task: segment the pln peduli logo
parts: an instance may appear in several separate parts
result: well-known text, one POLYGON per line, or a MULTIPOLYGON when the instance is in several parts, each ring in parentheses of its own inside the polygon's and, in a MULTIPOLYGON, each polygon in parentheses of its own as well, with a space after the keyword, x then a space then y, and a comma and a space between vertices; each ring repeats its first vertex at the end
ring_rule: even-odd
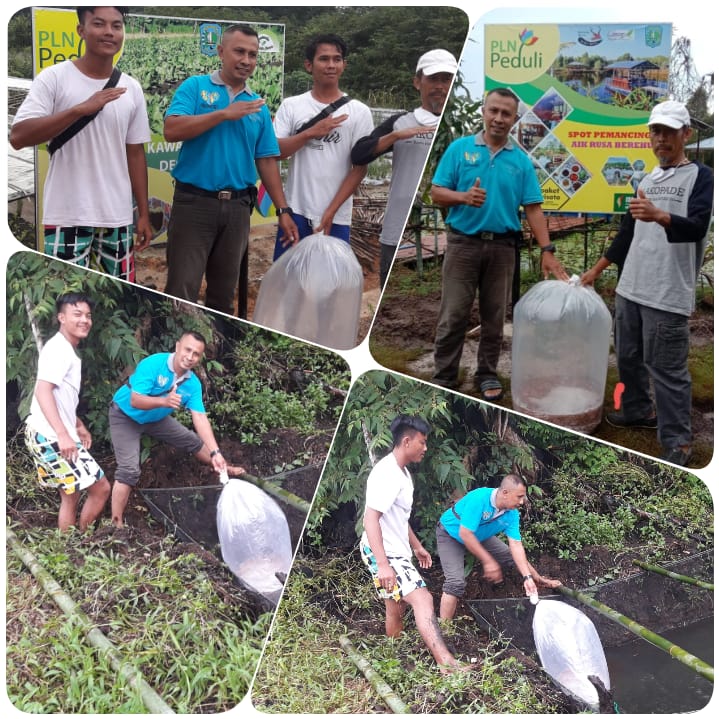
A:
POLYGON ((486 74, 494 80, 507 84, 519 84, 529 82, 546 73, 551 66, 559 50, 559 26, 547 24, 536 27, 517 25, 507 25, 485 26, 485 64, 486 74))

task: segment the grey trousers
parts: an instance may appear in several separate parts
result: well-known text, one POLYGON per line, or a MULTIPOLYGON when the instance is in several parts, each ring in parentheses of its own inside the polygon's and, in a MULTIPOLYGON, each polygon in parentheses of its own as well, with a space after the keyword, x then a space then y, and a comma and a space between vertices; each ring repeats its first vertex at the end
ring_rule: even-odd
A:
POLYGON ((133 420, 122 411, 115 402, 112 402, 109 411, 110 434, 116 460, 115 481, 132 486, 138 483, 140 475, 141 436, 147 435, 193 454, 197 453, 204 444, 201 438, 194 432, 188 429, 170 415, 159 421, 141 424, 133 420))
MULTIPOLYGON (((465 559, 466 547, 447 533, 442 524, 438 522, 436 526, 437 549, 444 576, 443 592, 459 598, 463 597, 466 585, 465 574, 465 559)), ((494 535, 480 543, 504 569, 513 566, 514 562, 508 546, 494 535)))

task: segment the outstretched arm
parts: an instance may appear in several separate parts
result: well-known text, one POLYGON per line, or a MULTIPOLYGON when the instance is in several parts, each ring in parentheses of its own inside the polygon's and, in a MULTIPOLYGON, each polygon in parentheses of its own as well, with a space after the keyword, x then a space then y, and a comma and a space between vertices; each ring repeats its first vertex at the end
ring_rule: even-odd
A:
POLYGON ((225 460, 221 453, 216 452, 219 448, 207 415, 201 412, 191 411, 193 425, 196 432, 204 444, 198 458, 202 461, 212 465, 218 473, 228 469, 225 460))

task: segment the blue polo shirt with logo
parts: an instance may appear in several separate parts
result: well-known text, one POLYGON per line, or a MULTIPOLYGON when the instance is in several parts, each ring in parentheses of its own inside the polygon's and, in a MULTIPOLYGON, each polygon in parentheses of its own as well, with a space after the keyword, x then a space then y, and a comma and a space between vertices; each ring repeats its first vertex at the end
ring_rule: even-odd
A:
POLYGON ((480 208, 462 204, 453 206, 449 210, 446 221, 455 231, 469 235, 485 232, 501 233, 519 231, 521 227, 518 213, 520 206, 543 203, 543 197, 533 164, 525 152, 509 142, 494 154, 484 141, 483 133, 460 138, 451 143, 440 160, 431 183, 457 192, 467 192, 480 178, 480 187, 487 191, 486 200, 480 208))
MULTIPOLYGON (((268 108, 264 105, 258 112, 247 115, 237 120, 224 121, 196 137, 183 141, 177 162, 171 175, 177 180, 210 191, 217 191, 225 189, 242 190, 255 185, 258 178, 255 162, 255 158, 278 157, 280 152, 268 108)), ((219 71, 209 75, 189 77, 177 88, 165 117, 203 115, 227 108, 231 102, 247 102, 261 98, 247 87, 231 99, 228 87, 220 80, 219 71)))
POLYGON ((521 541, 520 527, 519 523, 520 517, 518 509, 506 510, 497 516, 498 511, 492 501, 495 489, 487 487, 483 487, 471 491, 454 504, 454 513, 451 507, 442 514, 440 521, 447 533, 460 543, 464 544, 459 534, 460 526, 463 526, 474 534, 480 542, 503 532, 511 540, 521 541))
POLYGON ((139 394, 154 397, 169 394, 174 384, 175 390, 181 397, 183 408, 205 414, 202 398, 202 386, 196 375, 190 371, 178 376, 173 371, 174 353, 158 353, 147 357, 140 362, 127 382, 116 391, 113 400, 124 413, 139 424, 145 424, 158 421, 171 414, 174 410, 170 407, 162 407, 146 410, 132 407, 130 400, 133 391, 139 394))

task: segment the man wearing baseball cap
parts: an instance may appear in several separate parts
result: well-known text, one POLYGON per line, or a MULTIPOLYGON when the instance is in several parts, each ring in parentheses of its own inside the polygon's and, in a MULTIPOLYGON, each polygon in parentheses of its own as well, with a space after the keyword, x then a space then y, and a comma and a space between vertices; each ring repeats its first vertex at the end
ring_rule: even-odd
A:
POLYGON ((664 459, 684 467, 691 459, 691 377, 688 369, 689 333, 688 320, 694 310, 696 282, 706 248, 713 207, 713 173, 709 168, 686 157, 685 145, 691 134, 690 117, 685 105, 676 101, 666 101, 654 106, 648 122, 650 143, 659 163, 640 183, 617 235, 605 254, 582 278, 583 284, 591 284, 612 261, 622 268, 616 291, 615 345, 620 382, 624 384, 621 411, 607 415, 607 423, 620 427, 656 429, 664 459), (650 379, 654 390, 652 402, 650 379))
POLYGON ((357 165, 366 165, 384 153, 392 152, 392 173, 380 241, 380 284, 384 285, 407 220, 434 136, 435 131, 457 69, 457 61, 451 53, 443 49, 435 49, 425 53, 418 60, 412 85, 420 92, 420 106, 411 112, 402 112, 392 115, 379 125, 371 134, 360 139, 352 149, 352 164, 357 165))

